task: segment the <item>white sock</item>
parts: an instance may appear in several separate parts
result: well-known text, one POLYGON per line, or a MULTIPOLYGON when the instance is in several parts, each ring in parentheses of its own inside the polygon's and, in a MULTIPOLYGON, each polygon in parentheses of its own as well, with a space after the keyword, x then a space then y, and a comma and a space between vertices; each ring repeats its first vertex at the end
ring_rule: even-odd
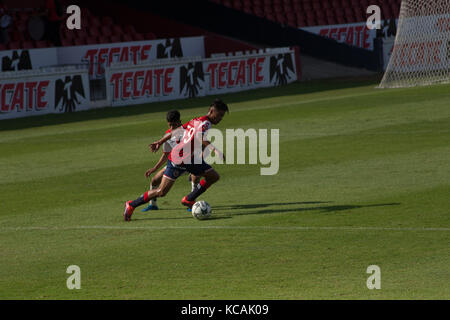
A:
POLYGON ((195 190, 194 189, 196 188, 196 186, 195 182, 191 181, 191 192, 195 190))
MULTIPOLYGON (((156 205, 157 203, 157 198, 152 199, 150 201, 150 205, 156 205)), ((150 185, 150 190, 156 189, 158 187, 156 186, 150 185)))

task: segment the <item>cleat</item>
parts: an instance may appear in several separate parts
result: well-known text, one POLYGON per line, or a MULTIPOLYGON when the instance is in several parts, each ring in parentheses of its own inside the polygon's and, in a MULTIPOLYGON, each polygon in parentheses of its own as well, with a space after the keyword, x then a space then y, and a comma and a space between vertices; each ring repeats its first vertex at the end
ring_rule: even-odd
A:
POLYGON ((123 214, 124 218, 124 221, 130 221, 131 219, 131 217, 135 208, 134 208, 129 204, 132 202, 131 200, 125 203, 125 209, 123 214))
POLYGON ((182 198, 181 203, 185 206, 186 206, 190 209, 192 209, 193 204, 194 206, 195 201, 189 201, 187 200, 187 196, 186 196, 182 198))
POLYGON ((192 209, 191 208, 187 208, 188 213, 189 212, 192 212, 192 209))
POLYGON ((141 212, 146 212, 152 210, 157 210, 159 209, 157 205, 155 205, 149 204, 148 206, 141 210, 141 212))

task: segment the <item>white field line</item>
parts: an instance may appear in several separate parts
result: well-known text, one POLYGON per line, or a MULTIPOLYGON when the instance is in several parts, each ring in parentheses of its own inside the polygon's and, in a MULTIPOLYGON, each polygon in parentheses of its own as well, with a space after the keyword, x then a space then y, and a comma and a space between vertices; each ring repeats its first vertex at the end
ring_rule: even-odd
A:
POLYGON ((449 232, 450 228, 428 227, 421 228, 405 227, 360 227, 344 226, 340 227, 314 226, 131 226, 127 225, 121 226, 98 226, 94 225, 92 226, 54 226, 56 227, 48 226, 13 227, 0 227, 0 232, 23 231, 53 231, 76 230, 179 230, 212 230, 216 229, 227 230, 267 230, 304 231, 312 230, 321 231, 393 231, 408 231, 423 232, 438 231, 449 232))

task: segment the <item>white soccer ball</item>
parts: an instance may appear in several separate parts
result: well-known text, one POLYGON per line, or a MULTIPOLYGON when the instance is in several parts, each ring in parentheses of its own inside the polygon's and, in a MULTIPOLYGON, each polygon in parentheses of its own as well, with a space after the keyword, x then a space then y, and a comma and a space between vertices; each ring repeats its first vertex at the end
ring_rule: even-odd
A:
POLYGON ((197 219, 202 220, 208 219, 211 215, 211 206, 205 201, 198 201, 193 205, 191 213, 193 217, 197 219))

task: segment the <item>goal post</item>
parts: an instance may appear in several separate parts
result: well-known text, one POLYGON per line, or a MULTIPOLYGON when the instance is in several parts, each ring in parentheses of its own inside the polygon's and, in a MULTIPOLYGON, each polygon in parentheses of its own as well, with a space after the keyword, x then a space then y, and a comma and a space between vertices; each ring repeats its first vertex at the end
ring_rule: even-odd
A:
POLYGON ((392 88, 418 86, 428 85, 436 83, 445 83, 450 82, 450 0, 402 0, 401 5, 398 23, 397 34, 390 59, 379 88, 392 88))

